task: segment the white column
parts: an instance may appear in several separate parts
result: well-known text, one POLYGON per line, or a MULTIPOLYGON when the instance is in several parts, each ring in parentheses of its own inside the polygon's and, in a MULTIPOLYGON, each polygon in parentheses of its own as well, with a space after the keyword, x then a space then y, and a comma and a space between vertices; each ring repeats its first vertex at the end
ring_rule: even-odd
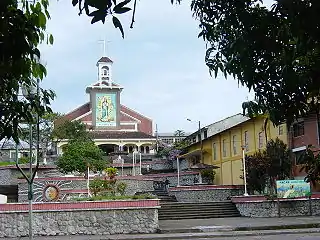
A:
POLYGON ((141 153, 139 150, 139 154, 140 166, 140 175, 142 175, 142 158, 141 153))
POLYGON ((180 185, 180 169, 179 162, 179 158, 178 157, 176 158, 177 164, 177 187, 181 186, 180 185))
POLYGON ((247 181, 246 170, 245 155, 245 146, 243 146, 242 149, 243 166, 243 170, 244 184, 244 196, 248 196, 247 189, 247 181))
POLYGON ((135 152, 132 153, 133 155, 132 154, 133 158, 133 164, 132 171, 132 175, 135 176, 135 152))

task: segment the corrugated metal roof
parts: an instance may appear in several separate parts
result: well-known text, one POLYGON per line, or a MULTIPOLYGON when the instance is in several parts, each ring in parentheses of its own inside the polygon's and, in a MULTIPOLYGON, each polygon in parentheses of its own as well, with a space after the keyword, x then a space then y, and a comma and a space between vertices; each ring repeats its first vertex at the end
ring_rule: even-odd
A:
MULTIPOLYGON (((240 124, 249 120, 250 120, 250 118, 240 113, 236 114, 216 122, 201 128, 202 137, 203 135, 204 130, 207 130, 207 138, 208 138, 215 135, 227 130, 240 124)), ((199 133, 199 131, 197 131, 193 133, 186 137, 187 139, 193 137, 197 136, 199 133)))
POLYGON ((207 126, 207 137, 213 136, 224 131, 236 126, 240 124, 249 120, 250 120, 250 118, 240 113, 226 118, 217 122, 211 124, 207 126))
MULTIPOLYGON (((0 150, 7 150, 14 149, 16 148, 16 144, 14 140, 12 139, 3 139, 1 140, 0 141, 0 150)), ((20 140, 20 144, 18 145, 18 149, 29 149, 29 144, 27 142, 20 140)))

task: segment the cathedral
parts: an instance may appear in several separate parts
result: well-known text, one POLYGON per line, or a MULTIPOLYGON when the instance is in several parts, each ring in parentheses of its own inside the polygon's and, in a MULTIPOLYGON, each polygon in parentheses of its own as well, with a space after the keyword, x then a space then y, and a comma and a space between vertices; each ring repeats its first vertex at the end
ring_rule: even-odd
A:
MULTIPOLYGON (((156 139, 153 135, 153 123, 151 119, 121 104, 121 95, 123 87, 113 81, 112 70, 113 61, 107 57, 102 57, 97 61, 98 75, 98 81, 95 83, 86 87, 86 92, 89 96, 89 102, 85 103, 79 107, 66 114, 64 118, 72 121, 79 120, 86 124, 87 128, 92 134, 94 142, 98 146, 107 154, 114 152, 123 151, 129 153, 137 150, 143 154, 154 154, 154 147, 156 143, 156 139)), ((62 152, 62 148, 68 141, 67 139, 59 142, 57 148, 60 155, 62 152)))

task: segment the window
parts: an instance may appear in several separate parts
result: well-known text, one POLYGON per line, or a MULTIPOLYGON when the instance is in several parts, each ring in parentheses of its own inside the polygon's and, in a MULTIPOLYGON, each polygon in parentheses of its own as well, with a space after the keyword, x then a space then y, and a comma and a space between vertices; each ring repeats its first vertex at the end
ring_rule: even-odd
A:
POLYGON ((104 76, 108 76, 109 74, 109 68, 107 66, 103 66, 105 67, 102 67, 102 75, 104 76))
POLYGON ((283 125, 279 125, 278 128, 278 135, 281 135, 279 136, 283 135, 283 125))
POLYGON ((293 126, 293 133, 294 137, 296 137, 304 135, 304 122, 298 122, 300 123, 295 123, 293 126))
POLYGON ((202 135, 204 135, 204 139, 208 138, 207 137, 207 130, 204 130, 204 134, 202 135))
POLYGON ((223 141, 223 157, 226 157, 227 155, 227 150, 226 147, 227 149, 226 143, 227 145, 226 140, 225 138, 223 141))
POLYGON ((232 138, 233 144, 233 154, 236 155, 237 155, 237 136, 235 135, 233 135, 233 140, 232 138))
POLYGON ((305 150, 300 151, 294 152, 294 156, 296 165, 298 165, 303 164, 302 157, 302 156, 305 152, 305 150))
POLYGON ((245 150, 248 151, 249 151, 249 135, 248 131, 245 131, 244 134, 244 138, 245 150))
POLYGON ((16 151, 10 151, 10 159, 16 159, 16 151))
POLYGON ((216 143, 213 143, 213 160, 217 160, 217 154, 216 143))
POLYGON ((263 132, 259 132, 258 137, 258 147, 261 148, 263 147, 263 132))

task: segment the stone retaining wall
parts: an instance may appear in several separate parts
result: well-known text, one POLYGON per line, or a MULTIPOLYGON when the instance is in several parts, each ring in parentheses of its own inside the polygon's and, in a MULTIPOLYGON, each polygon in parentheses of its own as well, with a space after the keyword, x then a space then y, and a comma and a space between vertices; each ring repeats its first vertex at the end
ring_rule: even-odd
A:
POLYGON ((181 202, 202 202, 219 201, 223 201, 230 200, 232 196, 237 196, 243 194, 243 188, 240 186, 228 186, 220 185, 222 186, 210 185, 193 185, 195 186, 190 186, 186 187, 182 186, 169 189, 169 195, 171 195, 175 196, 178 201, 181 202))
POLYGON ((280 206, 280 216, 283 217, 301 216, 314 215, 320 215, 320 198, 314 197, 310 200, 305 198, 295 199, 279 199, 279 201, 275 200, 268 200, 264 197, 256 197, 248 197, 244 199, 244 197, 236 197, 232 199, 233 202, 236 206, 241 215, 245 217, 279 217, 278 211, 280 206))
MULTIPOLYGON (((59 201, 67 201, 74 197, 79 197, 80 195, 87 194, 87 182, 84 178, 70 177, 71 178, 63 177, 59 177, 55 178, 39 178, 35 179, 34 186, 34 202, 40 202, 44 201, 43 197, 43 193, 47 185, 54 185, 59 191, 59 201)), ((137 179, 140 177, 136 177, 118 177, 117 182, 124 182, 128 185, 125 194, 126 195, 133 195, 137 192, 153 191, 153 179, 137 179)), ((18 185, 18 202, 27 202, 27 191, 28 189, 26 181, 20 181, 18 185)))
MULTIPOLYGON (((133 200, 131 201, 86 202, 70 203, 42 203, 34 204, 33 224, 34 234, 42 236, 69 235, 101 235, 120 234, 143 233, 155 233, 158 229, 158 216, 159 200, 133 200)), ((28 204, 0 204, 0 238, 23 237, 28 235, 28 204)))

